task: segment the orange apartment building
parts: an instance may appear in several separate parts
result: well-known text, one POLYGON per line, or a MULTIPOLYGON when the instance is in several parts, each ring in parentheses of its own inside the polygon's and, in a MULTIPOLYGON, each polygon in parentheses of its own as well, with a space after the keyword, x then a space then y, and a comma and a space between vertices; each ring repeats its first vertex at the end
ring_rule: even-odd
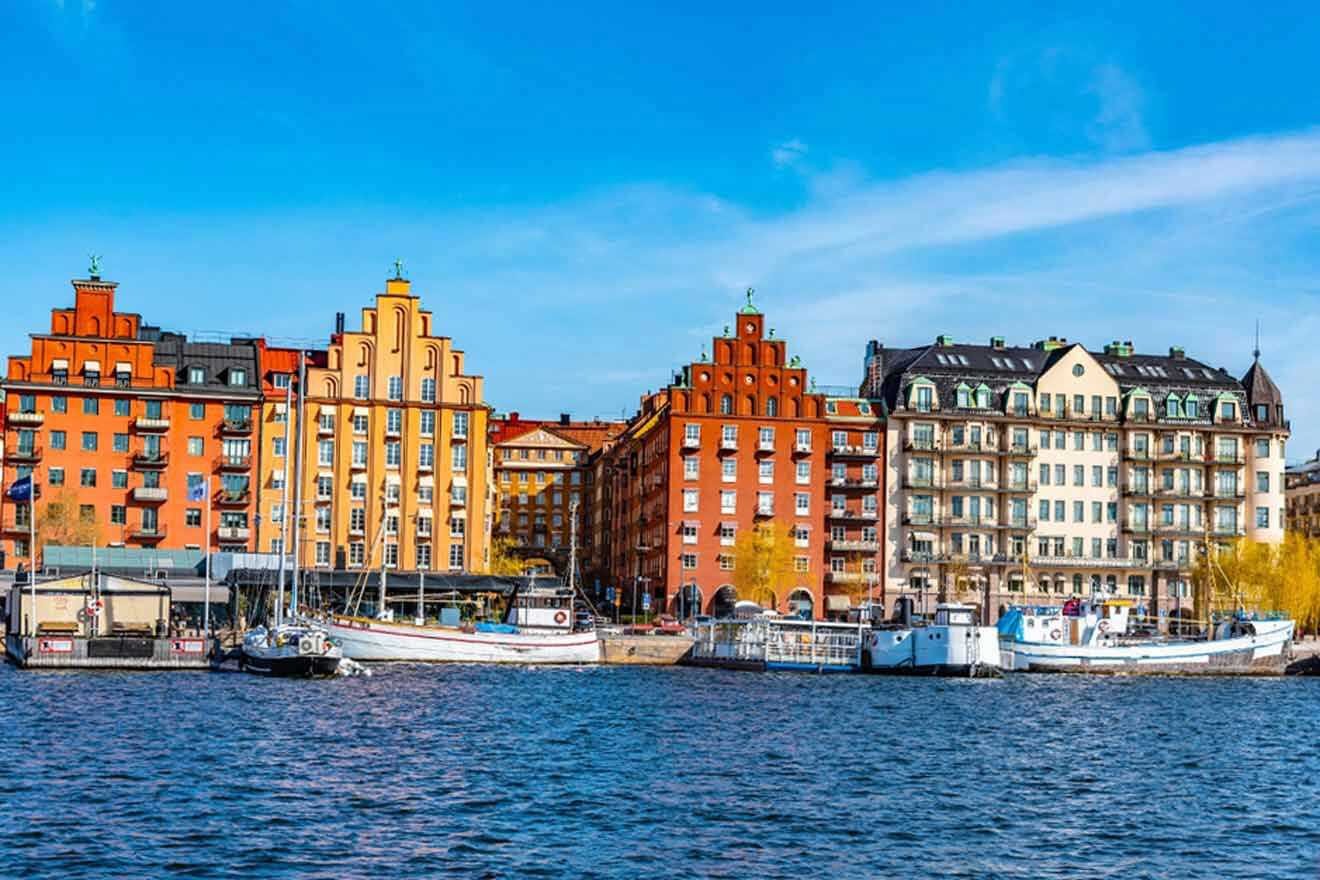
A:
MULTIPOLYGON (((345 332, 341 315, 327 349, 306 372, 305 428, 301 433, 303 463, 300 562, 309 568, 395 568, 409 570, 484 571, 488 565, 490 459, 487 434, 489 407, 482 401, 483 377, 464 373, 464 355, 447 336, 434 335, 431 311, 423 310, 408 281, 396 273, 371 305, 362 309, 360 330, 345 332)), ((275 453, 272 436, 261 476, 263 522, 278 522, 284 459, 275 453)), ((273 377, 264 415, 266 427, 284 432, 277 418, 283 396, 273 377)), ((264 374, 279 375, 293 367, 288 356, 271 350, 264 374)), ((275 527, 262 534, 267 549, 280 531, 275 527)))
MULTIPOLYGON (((43 494, 37 510, 67 489, 75 492, 81 516, 100 522, 101 541, 111 546, 249 549, 255 505, 252 478, 256 410, 262 397, 258 382, 258 341, 242 339, 204 344, 143 324, 139 315, 115 311, 116 284, 93 275, 73 281, 74 306, 52 310, 49 332, 33 333, 30 353, 10 357, 5 381, 5 484, 31 473, 43 494), (189 488, 208 480, 212 487, 211 536, 205 533, 204 500, 189 501, 189 488)), ((12 562, 32 563, 28 538, 28 506, 0 498, 0 525, 12 562)))
POLYGON ((596 459, 593 499, 600 512, 594 530, 608 585, 616 586, 626 607, 634 590, 650 593, 652 608, 726 615, 739 597, 733 583, 734 548, 739 532, 772 521, 788 524, 795 544, 796 585, 770 602, 780 611, 818 618, 842 615, 877 583, 882 535, 882 420, 867 401, 852 396, 833 398, 817 391, 797 357, 788 359, 785 342, 766 332, 764 315, 752 304, 749 290, 747 304, 735 314, 735 331, 712 339, 712 355, 684 367, 667 388, 643 398, 640 410, 620 437, 596 459))

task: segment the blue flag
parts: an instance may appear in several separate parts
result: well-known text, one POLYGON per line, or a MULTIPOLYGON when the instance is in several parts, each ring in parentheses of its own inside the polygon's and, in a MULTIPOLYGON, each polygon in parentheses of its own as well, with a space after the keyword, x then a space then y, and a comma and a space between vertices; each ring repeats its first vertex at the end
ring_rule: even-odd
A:
POLYGON ((199 501, 208 498, 208 484, 204 481, 190 485, 188 491, 188 501, 199 501))
POLYGON ((7 497, 13 501, 32 501, 33 495, 33 482, 30 475, 17 480, 11 484, 7 491, 7 497))

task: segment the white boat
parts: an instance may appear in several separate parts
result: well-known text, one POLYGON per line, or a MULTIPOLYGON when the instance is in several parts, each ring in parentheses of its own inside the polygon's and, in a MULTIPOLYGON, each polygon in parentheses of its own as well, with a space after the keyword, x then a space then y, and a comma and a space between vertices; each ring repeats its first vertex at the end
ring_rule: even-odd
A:
POLYGON ((338 674, 344 651, 325 627, 313 622, 281 624, 270 628, 257 627, 245 635, 239 659, 240 669, 255 674, 277 677, 324 677, 338 674))
POLYGON ((870 673, 970 677, 996 677, 1002 672, 997 628, 977 625, 977 609, 971 606, 953 603, 939 603, 933 621, 923 625, 912 625, 910 609, 898 608, 895 621, 874 624, 865 641, 862 669, 870 673))
POLYGON ((1286 665, 1287 648, 1293 637, 1294 622, 1288 619, 1258 618, 1242 614, 1214 622, 1202 638, 1171 638, 1133 633, 1130 601, 1109 599, 1090 602, 1071 602, 1062 607, 1013 607, 1001 618, 998 627, 1003 666, 1012 671, 1049 672, 1245 675, 1282 674, 1286 665))
POLYGON ((409 661, 530 664, 592 664, 600 661, 600 645, 595 629, 574 630, 573 591, 566 588, 528 587, 513 593, 505 622, 464 625, 396 621, 389 615, 377 618, 331 614, 325 625, 334 639, 342 644, 344 656, 359 661, 409 661))

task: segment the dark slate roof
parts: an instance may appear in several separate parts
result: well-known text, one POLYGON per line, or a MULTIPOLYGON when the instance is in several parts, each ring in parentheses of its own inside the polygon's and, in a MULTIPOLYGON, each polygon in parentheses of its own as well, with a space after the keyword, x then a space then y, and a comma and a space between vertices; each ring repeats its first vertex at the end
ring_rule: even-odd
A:
MULTIPOLYGON (((1016 381, 1032 386, 1053 363, 1078 344, 1060 340, 1055 348, 979 345, 962 343, 936 344, 910 349, 878 349, 884 360, 880 393, 890 411, 899 405, 907 385, 919 375, 934 382, 942 400, 953 394, 958 384, 965 383, 974 388, 985 383, 994 394, 993 407, 1003 406, 1003 396, 1016 381)), ((1088 351, 1117 382, 1123 395, 1138 387, 1150 392, 1156 407, 1172 392, 1184 397, 1189 391, 1204 397, 1228 392, 1242 399, 1247 395, 1244 387, 1230 373, 1181 354, 1157 355, 1135 353, 1124 355, 1088 351)))
POLYGON ((168 367, 174 371, 177 389, 260 396, 260 367, 257 340, 236 338, 227 343, 214 342, 190 342, 181 334, 161 331, 153 327, 143 327, 139 334, 140 338, 148 339, 154 343, 154 362, 156 366, 168 367), (188 382, 189 367, 201 367, 205 372, 205 382, 199 385, 188 382), (243 384, 239 386, 231 384, 231 369, 241 369, 245 372, 243 384))
POLYGON ((1283 402, 1281 393, 1259 360, 1255 360, 1252 366, 1242 378, 1241 383, 1246 390, 1248 401, 1254 406, 1258 404, 1265 404, 1272 407, 1283 402))

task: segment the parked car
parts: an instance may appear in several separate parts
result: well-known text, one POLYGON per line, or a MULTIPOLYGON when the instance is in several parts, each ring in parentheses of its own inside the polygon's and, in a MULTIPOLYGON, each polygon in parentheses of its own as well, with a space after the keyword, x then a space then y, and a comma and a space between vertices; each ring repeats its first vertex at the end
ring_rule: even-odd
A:
POLYGON ((687 629, 673 616, 668 614, 659 616, 655 622, 655 628, 657 633, 671 635, 676 635, 684 633, 687 629))

